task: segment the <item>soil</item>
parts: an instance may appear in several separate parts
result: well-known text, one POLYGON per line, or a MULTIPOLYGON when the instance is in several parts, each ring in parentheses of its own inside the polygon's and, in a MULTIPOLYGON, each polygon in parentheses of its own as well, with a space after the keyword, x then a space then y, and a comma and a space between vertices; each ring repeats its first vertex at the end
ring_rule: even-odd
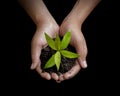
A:
MULTIPOLYGON (((67 72, 68 71, 74 66, 76 58, 72 58, 71 60, 71 58, 67 58, 62 56, 61 58, 61 62, 59 71, 58 72, 56 66, 51 67, 51 68, 46 69, 42 68, 44 67, 46 63, 49 59, 56 51, 52 49, 48 46, 46 47, 43 49, 42 49, 40 58, 41 60, 41 67, 43 71, 50 72, 48 73, 54 72, 58 74, 67 72)), ((68 49, 64 49, 72 52, 76 52, 75 48, 70 45, 66 48, 68 49)))

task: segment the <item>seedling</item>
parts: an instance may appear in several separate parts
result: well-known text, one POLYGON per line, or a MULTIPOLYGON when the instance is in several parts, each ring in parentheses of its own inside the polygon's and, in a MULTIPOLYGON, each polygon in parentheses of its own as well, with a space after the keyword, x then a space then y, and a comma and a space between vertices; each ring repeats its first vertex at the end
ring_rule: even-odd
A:
POLYGON ((53 39, 46 33, 45 32, 45 37, 49 47, 56 51, 56 53, 52 55, 48 61, 46 63, 44 67, 46 70, 46 68, 50 68, 56 65, 57 71, 59 71, 61 60, 61 55, 68 58, 78 58, 80 55, 76 53, 66 50, 66 49, 68 46, 70 42, 71 38, 71 32, 67 31, 69 32, 66 32, 61 41, 60 38, 58 34, 57 34, 55 39, 53 39))

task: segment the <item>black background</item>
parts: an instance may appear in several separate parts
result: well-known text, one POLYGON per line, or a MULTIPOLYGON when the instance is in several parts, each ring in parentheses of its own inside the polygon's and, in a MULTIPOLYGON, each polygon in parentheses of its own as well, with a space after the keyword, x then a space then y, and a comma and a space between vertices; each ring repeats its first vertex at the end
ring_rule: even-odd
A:
MULTIPOLYGON (((117 7, 115 10, 115 6, 113 1, 111 0, 102 0, 91 13, 85 21, 82 28, 84 36, 85 36, 88 48, 88 55, 87 57, 88 67, 87 69, 83 69, 73 78, 69 80, 63 82, 59 84, 53 81, 48 81, 42 78, 38 75, 36 71, 34 71, 30 70, 31 61, 30 50, 30 46, 32 37, 34 34, 36 27, 34 23, 25 10, 21 7, 17 1, 7 1, 0 4, 3 5, 2 10, 1 19, 3 27, 1 27, 2 32, 1 37, 3 42, 1 42, 2 47, 5 51, 0 52, 3 53, 2 57, 4 57, 3 62, 1 65, 3 65, 2 70, 2 78, 4 82, 3 85, 4 87, 6 84, 5 90, 9 90, 12 89, 11 94, 12 92, 13 94, 15 89, 16 91, 14 92, 24 93, 24 92, 31 93, 38 93, 39 95, 43 94, 46 96, 62 96, 65 94, 74 94, 74 96, 77 94, 84 94, 88 93, 92 95, 98 93, 106 92, 107 87, 108 88, 112 89, 111 85, 115 85, 116 87, 116 82, 112 81, 114 80, 116 75, 117 75, 118 78, 117 71, 117 64, 116 60, 113 59, 115 55, 114 54, 117 49, 115 51, 116 44, 115 44, 117 39, 115 36, 117 27, 116 22, 118 21, 116 13, 117 7)), ((72 8, 75 2, 75 0, 48 0, 44 0, 46 5, 51 13, 58 23, 60 25, 62 21, 72 8)), ((109 89, 107 92, 111 92, 109 89)))

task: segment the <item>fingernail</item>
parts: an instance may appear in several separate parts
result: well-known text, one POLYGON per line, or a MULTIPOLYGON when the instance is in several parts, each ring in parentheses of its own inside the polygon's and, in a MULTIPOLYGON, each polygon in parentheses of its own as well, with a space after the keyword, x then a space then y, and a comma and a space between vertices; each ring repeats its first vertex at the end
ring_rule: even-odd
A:
POLYGON ((35 67, 35 65, 33 63, 31 66, 31 69, 34 69, 35 67))
POLYGON ((83 61, 84 68, 88 67, 87 66, 87 62, 85 61, 83 61))

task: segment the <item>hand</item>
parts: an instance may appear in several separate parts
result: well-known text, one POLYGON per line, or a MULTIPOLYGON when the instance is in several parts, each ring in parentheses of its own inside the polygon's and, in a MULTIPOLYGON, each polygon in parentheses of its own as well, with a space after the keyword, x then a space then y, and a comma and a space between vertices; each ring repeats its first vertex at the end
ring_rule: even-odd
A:
POLYGON ((69 79, 73 77, 80 71, 81 67, 84 68, 88 67, 87 66, 86 60, 87 52, 87 48, 85 39, 82 33, 81 26, 82 28, 82 23, 84 22, 87 17, 95 7, 101 0, 77 0, 77 1, 74 6, 70 13, 67 16, 62 23, 60 27, 60 35, 62 36, 64 35, 66 31, 71 31, 72 33, 71 45, 76 48, 77 53, 81 55, 80 56, 76 62, 75 66, 72 67, 70 71, 69 69, 69 71, 65 73, 60 75, 59 78, 60 79, 56 82, 61 82, 61 81, 69 79))
POLYGON ((59 28, 56 22, 51 20, 50 22, 46 21, 48 22, 44 21, 46 22, 39 22, 41 23, 37 25, 37 29, 33 37, 31 44, 31 50, 32 62, 31 69, 36 69, 36 70, 40 75, 42 77, 48 80, 50 80, 52 78, 56 80, 58 80, 58 75, 55 73, 50 74, 47 72, 42 72, 41 66, 41 62, 39 57, 40 57, 41 52, 42 48, 43 48, 45 47, 47 43, 44 35, 44 32, 48 32, 46 33, 48 34, 53 38, 54 38, 59 30, 59 28))
POLYGON ((37 29, 33 37, 31 44, 31 52, 32 62, 31 69, 36 69, 36 70, 41 76, 42 77, 48 80, 50 80, 52 78, 56 80, 58 80, 58 75, 54 73, 50 74, 46 72, 42 72, 41 65, 40 56, 42 47, 43 49, 47 43, 44 35, 44 31, 45 32, 49 33, 47 34, 54 38, 56 35, 59 29, 59 28, 56 22, 48 10, 46 6, 43 1, 44 0, 19 0, 20 3, 32 19, 36 25, 37 27, 37 29))
POLYGON ((60 78, 59 76, 59 81, 56 82, 60 82, 64 80, 69 79, 73 77, 80 71, 81 67, 84 68, 88 67, 87 66, 86 59, 87 53, 87 49, 86 42, 81 30, 81 25, 82 24, 78 23, 78 21, 67 17, 62 23, 60 27, 60 35, 62 36, 64 35, 66 31, 68 31, 72 32, 72 36, 70 44, 74 47, 75 47, 78 54, 80 54, 80 56, 77 60, 75 66, 73 66, 73 68, 67 72, 63 74, 61 74, 60 78))

